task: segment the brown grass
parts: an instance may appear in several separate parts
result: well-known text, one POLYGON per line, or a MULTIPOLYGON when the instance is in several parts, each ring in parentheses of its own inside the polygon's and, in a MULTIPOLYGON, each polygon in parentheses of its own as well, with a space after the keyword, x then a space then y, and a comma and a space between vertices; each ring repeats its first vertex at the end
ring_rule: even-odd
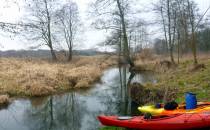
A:
MULTIPOLYGON (((157 55, 152 52, 153 51, 147 50, 145 52, 138 54, 136 58, 135 57, 135 62, 136 68, 144 68, 146 70, 161 70, 165 71, 165 68, 163 68, 159 65, 161 61, 171 61, 169 55, 157 55), (148 59, 147 57, 148 55, 148 59)), ((198 52, 197 57, 199 64, 202 64, 206 62, 206 60, 210 60, 210 52, 208 53, 199 53, 198 52)), ((190 52, 189 54, 185 54, 180 57, 180 64, 181 64, 187 61, 193 61, 193 56, 190 52)), ((178 64, 178 61, 177 54, 174 54, 174 59, 176 64, 178 64)), ((195 66, 190 66, 193 67, 195 66)), ((174 68, 173 66, 172 69, 174 68)))
POLYGON ((9 104, 9 96, 7 95, 0 95, 0 106, 9 104))
POLYGON ((96 56, 88 57, 82 56, 84 57, 75 57, 72 62, 67 63, 63 62, 51 62, 46 60, 36 59, 29 59, 7 58, 0 58, 0 93, 12 95, 29 96, 39 96, 51 94, 57 92, 64 91, 73 88, 83 88, 90 87, 92 83, 93 83, 99 79, 104 69, 115 64, 113 57, 103 56, 96 56))

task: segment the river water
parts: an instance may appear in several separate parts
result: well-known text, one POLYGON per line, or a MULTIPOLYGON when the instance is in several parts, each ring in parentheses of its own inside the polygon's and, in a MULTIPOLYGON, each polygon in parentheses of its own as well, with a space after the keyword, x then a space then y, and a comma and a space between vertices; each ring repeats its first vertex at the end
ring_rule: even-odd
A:
MULTIPOLYGON (((129 75, 128 71, 125 67, 123 68, 113 68, 105 71, 102 77, 100 82, 95 84, 92 88, 85 90, 77 90, 58 95, 51 96, 38 98, 28 99, 17 99, 12 102, 7 109, 0 110, 0 130, 99 130, 100 124, 97 119, 97 115, 103 114, 132 115, 138 114, 136 110, 137 107, 138 106, 128 101, 127 91, 126 86, 127 81, 128 83, 129 75)), ((152 73, 143 73, 135 75, 131 82, 138 82, 142 83, 147 82, 155 82, 155 79, 152 73)))

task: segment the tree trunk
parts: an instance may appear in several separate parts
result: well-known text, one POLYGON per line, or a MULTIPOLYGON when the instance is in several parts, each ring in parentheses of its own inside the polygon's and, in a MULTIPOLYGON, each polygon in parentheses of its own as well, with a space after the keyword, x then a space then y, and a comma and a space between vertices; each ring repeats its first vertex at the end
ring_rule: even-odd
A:
POLYGON ((69 50, 68 61, 71 61, 72 59, 72 48, 70 46, 69 50))
POLYGON ((194 64, 198 64, 197 58, 197 54, 196 43, 196 39, 195 32, 192 32, 192 43, 191 47, 192 45, 192 49, 194 60, 194 64))
POLYGON ((52 44, 51 33, 51 28, 50 23, 51 25, 51 20, 50 15, 48 9, 47 2, 48 1, 44 0, 46 12, 47 14, 47 20, 48 24, 47 22, 47 27, 48 35, 47 33, 48 41, 48 45, 50 48, 51 53, 52 57, 52 58, 55 62, 57 59, 57 58, 54 51, 52 44))
MULTIPOLYGON (((48 32, 49 44, 48 42, 50 49, 52 57, 52 60, 56 61, 57 59, 56 55, 52 46, 51 36, 50 31, 49 34, 48 32)), ((49 31, 51 30, 50 29, 48 26, 49 31)))
POLYGON ((58 60, 57 59, 55 52, 53 48, 54 47, 50 47, 51 54, 53 62, 54 61, 58 60))
POLYGON ((167 34, 165 20, 163 14, 163 8, 161 6, 161 14, 163 26, 164 32, 165 42, 166 52, 168 55, 168 43, 167 34))
POLYGON ((181 39, 180 38, 180 32, 178 30, 178 44, 177 48, 178 54, 178 65, 180 62, 180 43, 181 39))
POLYGON ((191 31, 192 34, 190 35, 192 35, 191 40, 191 49, 193 54, 194 60, 194 64, 198 64, 197 57, 196 43, 195 28, 195 16, 192 5, 191 5, 189 0, 188 1, 188 12, 190 13, 190 17, 191 31))
POLYGON ((170 4, 169 0, 167 0, 167 8, 168 22, 168 30, 169 42, 170 54, 171 62, 174 63, 175 63, 173 55, 173 47, 172 43, 171 30, 171 17, 170 8, 170 4))
POLYGON ((121 63, 121 55, 122 49, 121 51, 122 47, 122 38, 121 27, 120 25, 119 38, 119 61, 117 62, 121 63))
POLYGON ((130 57, 130 54, 128 44, 128 40, 126 28, 126 25, 124 17, 124 13, 123 11, 119 0, 117 0, 117 5, 119 10, 121 22, 123 35, 123 44, 124 42, 123 47, 123 53, 125 61, 127 61, 130 65, 132 69, 134 66, 134 64, 130 57))

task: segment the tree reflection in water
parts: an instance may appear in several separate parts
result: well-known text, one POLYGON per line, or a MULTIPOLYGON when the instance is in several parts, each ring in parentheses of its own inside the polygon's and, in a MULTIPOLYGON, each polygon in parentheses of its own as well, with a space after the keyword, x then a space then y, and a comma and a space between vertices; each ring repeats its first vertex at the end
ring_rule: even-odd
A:
POLYGON ((70 93, 62 96, 54 96, 48 97, 48 98, 42 105, 37 108, 38 107, 31 107, 31 108, 27 110, 26 114, 26 118, 25 118, 28 123, 27 124, 31 127, 28 127, 32 130, 79 130, 81 126, 82 113, 80 113, 85 111, 84 106, 77 101, 74 91, 70 93))

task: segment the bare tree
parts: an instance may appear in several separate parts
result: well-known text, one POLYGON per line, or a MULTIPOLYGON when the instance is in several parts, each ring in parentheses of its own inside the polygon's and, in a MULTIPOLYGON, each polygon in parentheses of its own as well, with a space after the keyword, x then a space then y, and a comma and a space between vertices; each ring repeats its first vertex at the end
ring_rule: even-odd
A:
POLYGON ((52 31, 52 20, 54 13, 53 4, 55 4, 53 0, 29 0, 27 1, 26 1, 28 6, 29 14, 30 15, 26 16, 28 18, 26 22, 23 23, 27 25, 27 27, 26 32, 29 38, 36 41, 41 40, 42 44, 39 46, 44 45, 48 46, 51 52, 52 58, 53 60, 57 60, 53 45, 53 39, 54 37, 52 31))
POLYGON ((170 50, 170 55, 172 63, 175 63, 173 55, 173 48, 172 37, 172 33, 171 28, 172 30, 172 24, 171 26, 172 23, 171 18, 172 20, 171 16, 172 18, 171 14, 172 16, 171 7, 171 1, 169 0, 167 0, 167 13, 168 27, 168 39, 169 37, 168 41, 170 50))
POLYGON ((196 29, 195 31, 196 25, 196 8, 197 10, 195 3, 193 1, 187 0, 187 4, 188 2, 187 6, 189 18, 191 30, 191 39, 190 44, 191 42, 191 47, 194 59, 194 64, 197 64, 198 63, 197 58, 197 52, 196 41, 197 43, 196 36, 196 31, 195 33, 196 29))
POLYGON ((68 57, 68 61, 71 61, 72 59, 72 52, 74 44, 74 40, 76 39, 76 35, 78 34, 79 29, 81 25, 81 23, 80 21, 78 7, 76 3, 70 0, 69 2, 64 5, 61 9, 57 11, 56 16, 58 19, 59 20, 57 24, 59 24, 61 29, 64 36, 65 41, 68 48, 69 53, 68 57))
POLYGON ((161 7, 160 12, 161 10, 161 15, 163 28, 164 32, 165 42, 166 40, 165 45, 168 52, 168 41, 166 28, 166 24, 163 12, 163 7, 161 7))
POLYGON ((172 64, 173 63, 175 63, 173 54, 174 50, 175 39, 176 33, 176 18, 177 14, 176 9, 174 9, 176 4, 175 4, 174 0, 161 0, 155 5, 155 9, 156 11, 159 15, 161 19, 161 22, 163 29, 166 47, 167 49, 169 46, 169 51, 172 64))
POLYGON ((166 44, 168 44, 170 53, 171 60, 174 64, 173 50, 174 52, 174 46, 177 42, 178 59, 178 63, 179 61, 180 54, 184 51, 186 52, 190 47, 192 51, 194 58, 194 63, 197 64, 197 52, 196 41, 197 43, 196 36, 196 27, 199 20, 198 19, 198 10, 196 5, 194 1, 190 0, 160 0, 161 5, 156 5, 157 10, 161 16, 166 44))
POLYGON ((189 28, 188 23, 189 23, 189 19, 187 11, 187 1, 185 0, 176 0, 177 6, 176 11, 177 9, 177 31, 178 49, 177 47, 178 53, 178 60, 179 62, 179 57, 183 55, 181 54, 185 52, 188 51, 189 35, 189 30, 188 32, 189 28))
POLYGON ((98 29, 110 29, 121 30, 122 34, 122 45, 121 45, 123 53, 124 61, 125 62, 129 63, 132 68, 134 65, 134 64, 130 56, 128 37, 127 32, 128 26, 128 22, 126 18, 126 16, 129 10, 129 3, 131 3, 131 1, 129 0, 95 0, 92 5, 93 9, 94 7, 94 11, 93 13, 97 18, 96 22, 94 23, 98 29))
POLYGON ((130 53, 128 43, 127 31, 126 26, 125 17, 124 13, 125 13, 123 9, 124 8, 126 7, 124 6, 122 6, 122 1, 119 0, 115 0, 117 1, 118 11, 119 9, 119 14, 121 22, 122 31, 123 37, 123 52, 125 60, 131 65, 132 68, 134 65, 134 64, 130 57, 130 53))

